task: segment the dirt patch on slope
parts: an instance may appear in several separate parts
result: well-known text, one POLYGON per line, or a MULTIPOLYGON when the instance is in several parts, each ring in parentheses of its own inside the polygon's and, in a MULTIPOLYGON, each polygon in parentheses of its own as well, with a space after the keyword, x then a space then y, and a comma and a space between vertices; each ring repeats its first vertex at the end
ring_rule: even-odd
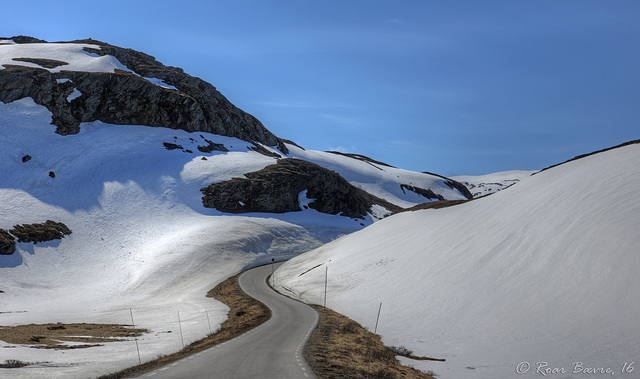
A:
POLYGON ((106 342, 121 341, 129 337, 137 337, 149 331, 145 329, 137 329, 131 328, 127 325, 107 324, 94 324, 80 323, 64 324, 60 323, 52 324, 35 324, 21 325, 10 327, 0 327, 0 339, 8 343, 26 345, 33 348, 56 349, 73 349, 100 346, 106 342))

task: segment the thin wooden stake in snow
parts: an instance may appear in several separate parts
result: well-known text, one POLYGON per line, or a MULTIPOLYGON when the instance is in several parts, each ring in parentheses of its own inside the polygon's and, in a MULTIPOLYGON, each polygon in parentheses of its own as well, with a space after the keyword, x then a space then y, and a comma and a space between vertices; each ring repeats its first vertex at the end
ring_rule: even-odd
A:
MULTIPOLYGON (((137 337, 138 336, 134 336, 134 337, 136 344, 137 352, 139 360, 139 364, 141 364, 141 360, 139 348, 137 337)), ((132 309, 130 307, 130 313, 132 322, 132 326, 135 330, 135 325, 132 313, 132 309)))
POLYGON ((209 332, 211 332, 208 334, 212 334, 212 331, 209 317, 208 312, 205 308, 205 311, 208 323, 209 328, 209 332))
POLYGON ((325 275, 325 283, 324 300, 324 307, 326 308, 327 291, 328 273, 328 266, 326 266, 325 275))
POLYGON ((181 337, 182 345, 184 349, 184 341, 183 334, 181 326, 181 322, 180 318, 179 311, 177 312, 178 314, 179 328, 181 337))
POLYGON ((272 258, 272 262, 271 266, 272 270, 272 276, 271 274, 272 280, 272 287, 276 288, 275 287, 275 282, 274 265, 275 260, 276 259, 272 258))
POLYGON ((379 308, 378 312, 375 326, 374 333, 375 334, 377 333, 377 329, 380 315, 381 307, 382 307, 382 303, 381 302, 379 308))

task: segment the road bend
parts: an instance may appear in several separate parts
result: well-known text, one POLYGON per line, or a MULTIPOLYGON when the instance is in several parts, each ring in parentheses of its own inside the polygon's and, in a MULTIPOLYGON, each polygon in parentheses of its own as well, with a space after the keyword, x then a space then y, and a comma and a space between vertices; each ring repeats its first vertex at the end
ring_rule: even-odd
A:
POLYGON ((272 317, 260 326, 236 338, 185 358, 154 371, 142 375, 141 377, 174 379, 181 378, 250 379, 254 378, 271 379, 316 378, 303 357, 304 346, 318 321, 318 313, 307 305, 284 296, 272 290, 266 283, 266 279, 272 272, 272 266, 262 266, 243 273, 239 278, 239 284, 246 293, 267 305, 272 310, 272 317))

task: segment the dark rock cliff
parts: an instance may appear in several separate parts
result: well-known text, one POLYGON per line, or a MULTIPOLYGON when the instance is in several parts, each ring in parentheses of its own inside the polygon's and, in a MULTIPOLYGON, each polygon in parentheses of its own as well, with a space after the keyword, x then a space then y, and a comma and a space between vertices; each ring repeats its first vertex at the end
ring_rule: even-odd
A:
MULTIPOLYGON (((112 124, 143 125, 185 130, 191 132, 199 131, 228 136, 276 147, 284 154, 288 152, 285 144, 262 125, 259 120, 236 107, 209 83, 184 73, 182 69, 163 65, 151 56, 131 49, 125 49, 94 40, 81 40, 69 42, 97 45, 100 49, 84 48, 89 53, 113 56, 135 73, 119 70, 114 73, 99 73, 64 71, 65 62, 43 59, 26 61, 46 67, 59 67, 62 71, 54 74, 43 68, 32 68, 18 65, 6 65, 0 72, 0 100, 6 103, 29 96, 37 103, 46 107, 53 113, 52 123, 58 127, 57 132, 62 135, 79 133, 79 123, 97 120, 112 124), (158 78, 177 89, 170 89, 156 85, 144 78, 158 78), (68 102, 67 98, 76 88, 83 94, 68 102), (57 79, 70 79, 65 81, 57 79)), ((43 41, 27 37, 11 37, 16 43, 32 43, 43 41)))
POLYGON ((204 194, 203 203, 205 207, 218 209, 223 212, 236 213, 258 212, 281 213, 301 210, 298 196, 302 191, 307 190, 306 197, 313 200, 308 204, 309 207, 323 213, 338 214, 353 218, 364 218, 374 204, 379 204, 391 211, 399 211, 398 207, 367 193, 360 189, 353 186, 338 174, 315 164, 302 160, 287 158, 278 160, 277 164, 268 166, 259 171, 245 174, 246 178, 236 178, 226 181, 212 184, 201 190, 204 194))

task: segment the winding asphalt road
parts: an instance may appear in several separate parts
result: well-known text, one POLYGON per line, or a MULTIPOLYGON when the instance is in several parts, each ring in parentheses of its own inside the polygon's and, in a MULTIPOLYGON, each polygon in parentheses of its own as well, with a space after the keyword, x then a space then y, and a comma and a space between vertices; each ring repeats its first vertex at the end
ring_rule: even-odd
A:
POLYGON ((143 377, 175 379, 182 378, 211 378, 222 379, 239 378, 246 379, 259 378, 263 379, 316 378, 304 360, 302 352, 305 344, 318 321, 318 314, 309 306, 278 294, 267 286, 266 279, 272 272, 271 266, 262 266, 243 273, 239 279, 240 286, 246 293, 267 305, 272 311, 272 317, 262 325, 236 338, 181 360, 157 370, 141 375, 143 377))

